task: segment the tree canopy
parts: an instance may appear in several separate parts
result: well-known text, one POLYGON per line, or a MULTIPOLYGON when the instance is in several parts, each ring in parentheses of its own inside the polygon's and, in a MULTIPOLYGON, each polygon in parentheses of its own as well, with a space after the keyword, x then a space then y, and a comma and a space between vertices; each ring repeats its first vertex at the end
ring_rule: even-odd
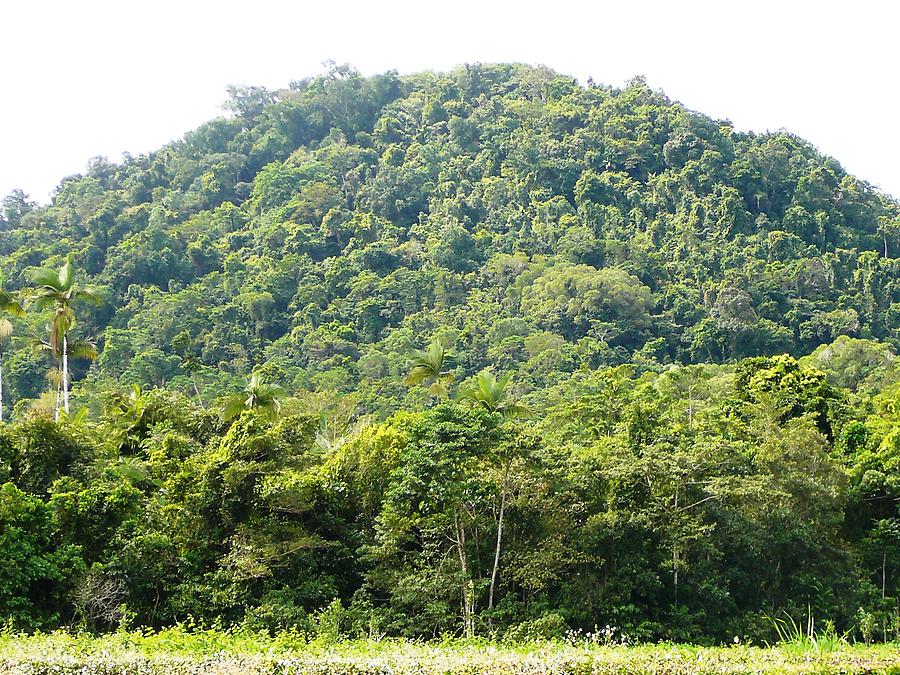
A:
MULTIPOLYGON (((350 67, 331 64, 323 75, 292 83, 287 89, 231 88, 228 113, 154 152, 113 163, 98 157, 84 174, 65 178, 49 206, 36 206, 18 192, 4 199, 0 261, 11 290, 30 285, 33 266, 57 268, 73 253, 83 285, 105 288, 104 305, 79 309, 80 335, 95 339, 102 355, 86 380, 86 364, 73 364, 72 380, 98 391, 119 381, 220 394, 241 390, 245 374, 265 365, 271 384, 295 389, 359 391, 370 408, 386 415, 404 403, 397 375, 407 371, 409 352, 439 338, 446 349, 460 354, 449 373, 459 382, 490 366, 517 371, 516 386, 533 391, 578 368, 620 365, 640 353, 664 363, 720 362, 786 352, 799 357, 840 337, 878 340, 896 349, 900 335, 897 202, 846 173, 838 163, 789 133, 749 134, 685 108, 636 78, 621 89, 579 83, 545 68, 506 64, 465 66, 450 72, 362 77, 350 67)), ((21 355, 7 377, 15 400, 35 396, 29 380, 37 357, 21 355)))

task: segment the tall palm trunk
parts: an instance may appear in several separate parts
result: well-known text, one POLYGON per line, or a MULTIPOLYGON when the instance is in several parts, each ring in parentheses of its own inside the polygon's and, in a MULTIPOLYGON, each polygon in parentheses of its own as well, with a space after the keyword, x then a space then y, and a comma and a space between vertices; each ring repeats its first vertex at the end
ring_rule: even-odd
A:
POLYGON ((70 411, 69 404, 69 384, 68 363, 67 342, 67 338, 64 334, 63 338, 62 361, 62 384, 64 408, 66 414, 68 415, 70 411))
POLYGON ((54 418, 56 422, 58 422, 60 413, 61 397, 62 396, 61 389, 61 379, 57 383, 56 395, 55 410, 55 414, 54 418))
POLYGON ((0 423, 4 422, 3 421, 3 383, 2 360, 2 351, 0 351, 0 423))

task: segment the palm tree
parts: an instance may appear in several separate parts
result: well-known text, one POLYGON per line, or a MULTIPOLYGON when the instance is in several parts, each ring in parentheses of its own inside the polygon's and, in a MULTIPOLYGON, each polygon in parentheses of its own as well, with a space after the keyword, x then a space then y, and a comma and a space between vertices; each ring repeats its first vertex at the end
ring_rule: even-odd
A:
MULTIPOLYGON (((531 413, 526 407, 510 402, 507 398, 506 389, 511 377, 510 373, 498 379, 490 370, 482 370, 471 380, 462 385, 457 394, 457 400, 481 407, 490 413, 498 413, 507 419, 526 416, 531 413)), ((493 609, 496 583, 498 574, 503 532, 503 526, 507 496, 509 489, 509 480, 512 456, 508 456, 504 464, 503 473, 499 488, 500 500, 497 523, 495 551, 489 591, 488 609, 493 609)))
POLYGON ((278 386, 266 384, 262 376, 258 373, 253 373, 243 392, 230 397, 225 407, 224 416, 226 420, 233 419, 245 410, 258 410, 273 416, 277 415, 282 407, 282 401, 286 396, 286 392, 278 386))
POLYGON ((60 398, 65 412, 69 414, 69 388, 70 384, 69 365, 69 357, 78 358, 96 358, 96 348, 88 341, 69 341, 69 334, 76 324, 73 302, 82 301, 100 304, 99 294, 92 289, 79 287, 75 282, 72 259, 70 255, 65 264, 58 271, 51 268, 33 268, 29 274, 34 285, 29 294, 29 304, 34 304, 40 309, 50 309, 54 311, 48 326, 49 338, 45 345, 51 353, 59 374, 57 389, 56 419, 59 420, 60 398))
POLYGON ((526 407, 511 402, 507 399, 506 388, 511 378, 511 373, 498 379, 490 370, 482 370, 471 380, 461 385, 456 398, 461 402, 466 402, 484 408, 487 412, 500 414, 505 418, 509 419, 526 416, 530 413, 526 407))
MULTIPOLYGON (((51 354, 54 364, 48 373, 48 379, 55 389, 54 420, 59 421, 61 408, 67 415, 70 413, 69 406, 68 386, 71 382, 68 373, 68 360, 73 359, 96 360, 98 353, 95 343, 82 339, 72 339, 66 336, 61 347, 58 339, 54 341, 54 327, 51 322, 47 327, 47 331, 52 335, 49 340, 36 340, 37 349, 51 354)), ((69 326, 70 331, 74 324, 69 326)))
POLYGON ((428 390, 431 395, 437 397, 447 396, 449 387, 453 381, 453 376, 451 372, 445 369, 453 355, 445 351, 441 342, 435 338, 426 350, 416 350, 410 355, 411 367, 410 371, 405 379, 406 384, 413 386, 425 383, 430 385, 428 390))
MULTIPOLYGON (((23 314, 23 308, 12 293, 5 290, 3 276, 0 274, 0 314, 6 314, 16 316, 23 314)), ((13 326, 9 319, 4 317, 0 319, 0 422, 3 422, 3 373, 2 369, 3 347, 3 342, 11 336, 13 331, 13 326)))

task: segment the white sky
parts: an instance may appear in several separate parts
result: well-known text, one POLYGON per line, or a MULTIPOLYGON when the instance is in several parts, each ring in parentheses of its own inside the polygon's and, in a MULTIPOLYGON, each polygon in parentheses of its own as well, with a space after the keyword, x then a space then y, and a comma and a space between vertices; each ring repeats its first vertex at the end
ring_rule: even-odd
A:
POLYGON ((18 186, 42 203, 63 176, 83 171, 89 158, 101 154, 118 161, 125 150, 136 154, 154 149, 220 113, 227 84, 260 84, 274 88, 319 72, 324 59, 350 63, 367 75, 392 69, 405 73, 426 69, 445 70, 462 63, 512 61, 544 64, 566 74, 619 86, 636 73, 690 108, 733 121, 739 130, 791 130, 838 159, 849 171, 900 198, 900 87, 900 4, 892 0, 816 1, 795 0, 717 1, 557 0, 536 3, 458 0, 303 2, 260 0, 113 0, 2 0, 0 14, 0 198, 18 186))

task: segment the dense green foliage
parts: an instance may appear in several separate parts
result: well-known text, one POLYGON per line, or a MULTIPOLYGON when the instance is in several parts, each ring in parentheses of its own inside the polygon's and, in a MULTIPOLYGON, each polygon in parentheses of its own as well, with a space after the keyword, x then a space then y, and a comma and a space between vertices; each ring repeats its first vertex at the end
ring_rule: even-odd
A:
POLYGON ((492 634, 528 638, 611 624, 634 639, 713 640, 772 637, 772 616, 812 614, 866 639, 888 639, 900 632, 900 376, 894 351, 900 342, 900 208, 790 134, 748 135, 684 109, 636 79, 623 90, 580 86, 565 76, 524 66, 473 66, 445 74, 364 78, 344 66, 276 93, 255 88, 232 91, 231 116, 213 121, 160 151, 115 165, 96 159, 85 175, 64 179, 49 207, 36 207, 16 192, 0 208, 0 259, 9 292, 21 291, 27 311, 3 292, 3 401, 14 400, 14 422, 0 430, 0 567, 16 571, 0 579, 0 612, 17 627, 167 625, 186 619, 272 630, 336 621, 347 634, 417 636, 492 634))
POLYGON ((505 401, 504 378, 483 377, 459 387, 461 401, 437 403, 420 412, 397 412, 383 421, 357 419, 338 399, 329 406, 292 397, 267 408, 259 391, 235 417, 205 410, 183 394, 157 390, 108 395, 102 417, 63 416, 59 423, 37 412, 0 429, 0 473, 7 482, 0 493, 0 566, 13 571, 0 582, 0 611, 17 626, 35 628, 75 622, 99 629, 123 625, 165 626, 190 617, 205 624, 239 623, 256 630, 311 629, 330 616, 345 634, 420 637, 461 634, 499 634, 527 638, 610 624, 634 639, 761 639, 774 636, 772 617, 814 615, 866 639, 897 639, 900 590, 900 369, 892 358, 871 369, 865 382, 877 382, 881 393, 855 393, 829 382, 847 378, 849 349, 875 357, 880 346, 844 338, 800 363, 789 356, 751 358, 732 366, 690 366, 640 372, 633 366, 581 371, 546 389, 526 410, 505 401))
MULTIPOLYGON (((258 88, 232 90, 232 116, 215 120, 156 152, 114 164, 97 158, 85 175, 64 179, 49 207, 34 209, 20 193, 8 196, 0 213, 0 257, 9 287, 28 286, 31 265, 58 267, 71 252, 94 284, 107 288, 105 305, 82 310, 80 335, 96 338, 103 354, 84 386, 168 384, 189 392, 191 374, 215 393, 241 387, 236 378, 263 364, 278 384, 295 389, 358 391, 365 408, 384 412, 401 406, 407 354, 437 332, 456 346, 460 375, 490 366, 517 371, 521 389, 541 388, 564 372, 626 362, 635 354, 665 362, 705 362, 788 352, 799 356, 844 334, 898 344, 900 324, 898 203, 873 191, 802 140, 785 133, 753 136, 685 109, 636 79, 623 90, 581 85, 548 70, 504 65, 465 67, 447 74, 363 78, 344 66, 272 93, 258 88)), ((35 397, 44 360, 27 352, 14 354, 9 376, 15 400, 35 397)))

